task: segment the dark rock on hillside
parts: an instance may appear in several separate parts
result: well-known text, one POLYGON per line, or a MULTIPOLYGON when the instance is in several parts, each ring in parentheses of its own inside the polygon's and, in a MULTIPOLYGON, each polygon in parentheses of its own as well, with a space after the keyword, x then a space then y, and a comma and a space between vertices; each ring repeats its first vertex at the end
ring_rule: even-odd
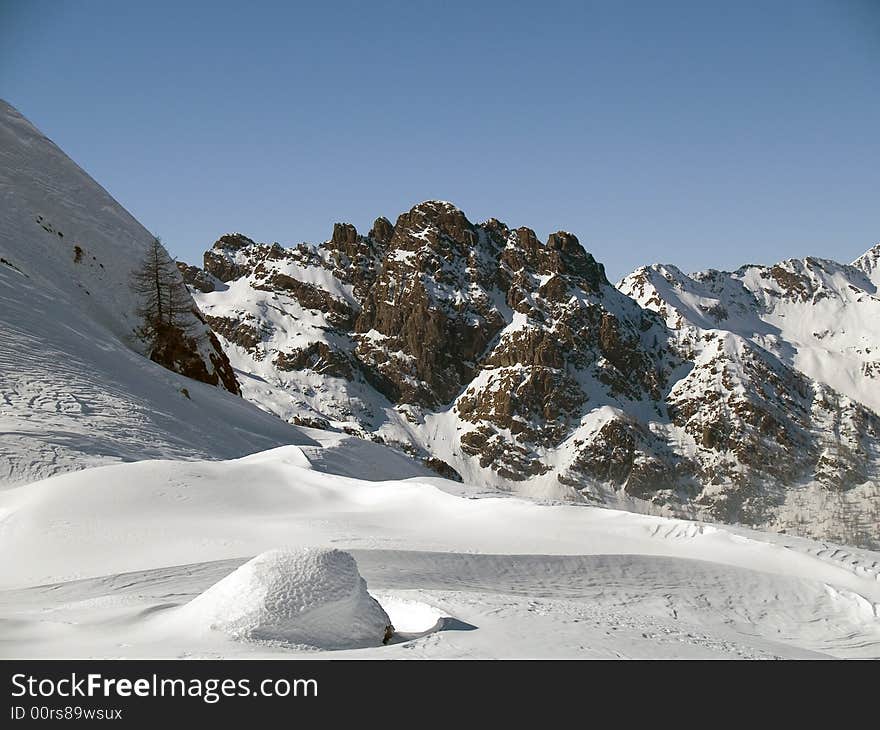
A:
POLYGON ((255 246, 252 240, 241 234, 228 234, 220 237, 211 250, 207 251, 204 255, 204 270, 224 283, 246 276, 250 271, 249 267, 239 264, 236 260, 236 252, 255 246))
POLYGON ((240 388, 233 369, 216 336, 210 330, 202 336, 207 338, 211 350, 206 361, 197 338, 187 334, 181 327, 164 327, 157 337, 154 345, 149 354, 150 359, 168 369, 190 378, 212 385, 220 387, 236 395, 240 395, 240 388), (209 370, 208 363, 212 366, 209 370))
POLYGON ((215 284, 210 274, 203 270, 195 266, 191 266, 179 261, 176 264, 186 284, 203 293, 207 293, 215 291, 215 284))

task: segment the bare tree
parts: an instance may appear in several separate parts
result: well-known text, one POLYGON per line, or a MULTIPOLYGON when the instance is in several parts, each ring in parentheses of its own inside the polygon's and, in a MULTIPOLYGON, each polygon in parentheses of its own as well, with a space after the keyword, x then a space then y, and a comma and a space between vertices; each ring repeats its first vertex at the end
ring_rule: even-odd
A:
POLYGON ((154 237, 138 266, 131 275, 131 287, 139 299, 138 315, 142 319, 139 333, 150 345, 153 351, 169 338, 179 337, 185 333, 192 307, 191 299, 174 261, 168 254, 158 237, 154 237))

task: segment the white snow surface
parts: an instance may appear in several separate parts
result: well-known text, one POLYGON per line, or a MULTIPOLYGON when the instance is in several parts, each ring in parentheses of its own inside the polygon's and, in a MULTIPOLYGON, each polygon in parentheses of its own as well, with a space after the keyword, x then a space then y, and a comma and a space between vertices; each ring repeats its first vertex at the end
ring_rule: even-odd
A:
MULTIPOLYGON (((394 475, 399 464, 389 463, 377 482, 336 474, 351 469, 346 449, 357 439, 334 441, 316 470, 318 447, 287 446, 228 462, 141 461, 74 472, 0 492, 0 553, 17 556, 0 569, 0 652, 3 656, 208 657, 628 657, 753 658, 880 657, 880 554, 787 536, 565 503, 544 503, 479 491, 435 477, 394 475), (292 585, 281 610, 266 598, 269 584, 287 592, 285 561, 263 557, 237 576, 235 570, 266 550, 297 550, 306 546, 347 550, 400 634, 387 646, 359 644, 353 637, 317 632, 304 648, 283 618, 321 592, 292 585)), ((311 570, 295 568, 306 584, 311 570)))
POLYGON ((861 270, 869 277, 874 284, 880 287, 880 243, 877 243, 870 249, 852 263, 852 266, 861 270))
POLYGON ((237 639, 276 641, 327 649, 380 646, 391 621, 377 601, 371 596, 351 554, 337 549, 306 548, 298 550, 273 550, 262 553, 240 567, 176 612, 172 619, 197 632, 206 628, 222 631, 237 639))

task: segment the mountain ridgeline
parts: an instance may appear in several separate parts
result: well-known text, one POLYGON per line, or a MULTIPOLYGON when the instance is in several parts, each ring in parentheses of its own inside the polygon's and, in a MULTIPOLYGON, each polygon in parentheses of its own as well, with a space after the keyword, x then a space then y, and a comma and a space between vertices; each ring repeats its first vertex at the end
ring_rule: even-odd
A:
POLYGON ((603 269, 571 233, 557 232, 543 242, 527 227, 512 229, 495 218, 476 225, 451 203, 430 200, 399 216, 395 224, 380 217, 366 235, 341 222, 321 245, 259 244, 239 233, 222 236, 205 255, 202 267, 178 265, 201 309, 239 374, 244 397, 293 424, 347 431, 406 452, 445 476, 539 497, 581 499, 631 509, 750 524, 876 547, 880 512, 880 311, 878 245, 850 266, 813 258, 729 272, 710 271, 688 276, 673 267, 646 266, 612 286, 603 269))

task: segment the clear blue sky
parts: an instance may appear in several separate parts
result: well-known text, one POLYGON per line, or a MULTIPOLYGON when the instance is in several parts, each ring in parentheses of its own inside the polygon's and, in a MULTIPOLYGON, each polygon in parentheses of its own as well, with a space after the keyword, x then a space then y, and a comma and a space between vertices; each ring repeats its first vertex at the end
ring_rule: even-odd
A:
POLYGON ((538 231, 572 230, 615 278, 644 263, 663 260, 691 270, 813 254, 849 261, 880 239, 880 0, 516 2, 163 2, 0 0, 0 96, 15 105, 184 260, 194 261, 221 233, 239 230, 260 241, 324 241, 336 220, 349 220, 364 232, 378 214, 392 218, 425 198, 451 199, 475 222, 491 216, 538 231))

